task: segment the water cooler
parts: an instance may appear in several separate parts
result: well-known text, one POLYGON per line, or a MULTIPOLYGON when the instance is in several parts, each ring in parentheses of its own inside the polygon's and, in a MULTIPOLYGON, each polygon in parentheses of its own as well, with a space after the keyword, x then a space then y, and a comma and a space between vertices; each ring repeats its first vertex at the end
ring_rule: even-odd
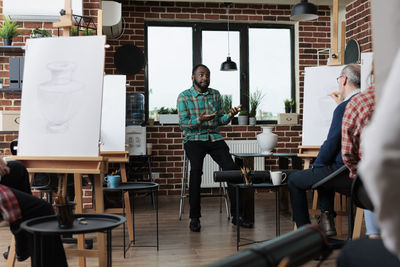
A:
POLYGON ((146 127, 143 127, 139 125, 131 125, 126 127, 126 143, 129 154, 130 155, 146 155, 146 127))

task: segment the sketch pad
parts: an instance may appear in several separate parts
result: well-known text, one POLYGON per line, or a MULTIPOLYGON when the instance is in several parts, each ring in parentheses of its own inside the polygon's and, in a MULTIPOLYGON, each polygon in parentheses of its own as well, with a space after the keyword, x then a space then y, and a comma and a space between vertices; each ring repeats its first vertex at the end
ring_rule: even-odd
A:
POLYGON ((21 115, 19 137, 18 156, 99 156, 99 144, 104 64, 104 54, 105 36, 88 36, 86 37, 67 37, 28 39, 26 43, 24 74, 24 80, 22 92, 21 115))

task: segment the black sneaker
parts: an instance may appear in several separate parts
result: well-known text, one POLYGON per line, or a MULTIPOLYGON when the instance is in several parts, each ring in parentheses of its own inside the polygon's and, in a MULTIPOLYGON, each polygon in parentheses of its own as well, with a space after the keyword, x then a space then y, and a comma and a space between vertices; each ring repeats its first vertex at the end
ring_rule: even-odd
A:
POLYGON ((191 221, 189 227, 192 232, 200 232, 201 227, 199 218, 191 218, 191 221))
MULTIPOLYGON (((241 216, 239 216, 239 224, 241 227, 248 228, 253 228, 253 226, 254 226, 252 222, 247 221, 241 216)), ((232 219, 232 224, 237 225, 236 217, 235 215, 232 219)))

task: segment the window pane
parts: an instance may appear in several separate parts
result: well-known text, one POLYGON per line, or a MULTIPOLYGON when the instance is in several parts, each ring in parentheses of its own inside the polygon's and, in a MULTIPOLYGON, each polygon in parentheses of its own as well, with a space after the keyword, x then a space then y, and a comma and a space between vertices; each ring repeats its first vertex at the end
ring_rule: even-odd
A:
POLYGON ((171 108, 176 108, 176 101, 179 93, 186 89, 190 88, 192 84, 191 78, 192 64, 192 27, 160 27, 154 26, 148 28, 148 71, 149 93, 149 117, 154 119, 154 111, 163 106, 171 108))
POLYGON ((210 78, 211 78, 210 85, 211 88, 216 89, 223 95, 232 95, 232 103, 234 107, 240 104, 240 37, 238 31, 230 31, 229 34, 230 54, 233 62, 237 63, 238 71, 220 71, 221 64, 227 59, 228 49, 228 31, 202 31, 202 56, 203 64, 209 68, 211 73, 210 78))
POLYGON ((278 113, 284 113, 284 99, 291 98, 291 90, 292 80, 291 68, 292 64, 291 59, 291 54, 290 29, 267 29, 253 28, 249 30, 249 82, 250 94, 258 90, 262 91, 264 97, 257 111, 257 119, 270 120, 276 120, 278 113))

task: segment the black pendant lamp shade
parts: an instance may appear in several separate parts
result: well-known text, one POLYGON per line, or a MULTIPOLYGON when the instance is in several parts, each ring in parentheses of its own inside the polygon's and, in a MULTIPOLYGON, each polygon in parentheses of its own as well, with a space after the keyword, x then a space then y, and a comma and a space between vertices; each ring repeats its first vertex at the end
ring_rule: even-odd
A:
POLYGON ((235 71, 237 70, 237 66, 235 62, 231 61, 231 57, 229 56, 228 56, 226 61, 221 64, 221 68, 219 69, 222 71, 235 71))
POLYGON ((290 19, 296 21, 306 21, 316 19, 318 18, 317 9, 317 8, 314 4, 310 3, 309 4, 307 0, 301 0, 301 2, 295 5, 292 10, 291 13, 290 19))

